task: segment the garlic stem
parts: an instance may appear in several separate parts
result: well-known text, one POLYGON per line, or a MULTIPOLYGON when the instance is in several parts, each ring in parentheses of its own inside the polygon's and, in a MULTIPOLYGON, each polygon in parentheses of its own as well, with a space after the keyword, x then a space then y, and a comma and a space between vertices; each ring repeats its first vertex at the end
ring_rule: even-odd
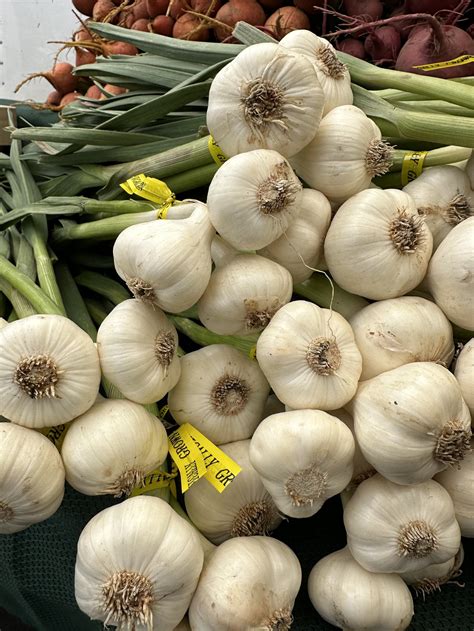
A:
POLYGON ((329 278, 323 274, 315 273, 307 280, 299 284, 294 287, 294 293, 310 301, 319 306, 327 309, 331 308, 343 315, 346 319, 350 319, 353 315, 369 304, 367 300, 359 296, 347 292, 341 288, 332 280, 334 291, 334 296, 329 278))
MULTIPOLYGON (((449 164, 453 162, 460 161, 468 159, 471 153, 470 149, 451 145, 428 151, 425 157, 423 165, 426 167, 449 164)), ((413 152, 410 151, 402 150, 393 150, 392 165, 389 171, 400 171, 404 160, 405 156, 413 152)), ((379 178, 374 183, 379 184, 379 178)))
POLYGON ((233 336, 229 336, 213 333, 207 329, 187 318, 183 318, 178 316, 168 315, 169 319, 173 322, 176 328, 194 342, 202 346, 206 346, 214 344, 227 344, 247 354, 255 347, 258 336, 250 336, 246 338, 233 336))
POLYGON ((109 312, 101 301, 89 298, 86 298, 84 301, 89 314, 96 326, 100 326, 102 322, 107 316, 109 312))
POLYGON ((97 332, 92 319, 89 313, 72 274, 68 266, 63 262, 58 262, 55 267, 55 272, 58 285, 62 296, 66 311, 68 317, 85 331, 95 342, 97 332))
POLYGON ((131 297, 128 291, 120 283, 98 273, 91 271, 82 271, 79 275, 75 277, 75 281, 78 285, 91 290, 110 300, 115 305, 128 299, 131 297))
MULTIPOLYGON (((13 254, 17 269, 22 272, 34 281, 36 278, 36 264, 31 246, 23 235, 18 234, 18 239, 15 239, 15 243, 13 249, 13 254)), ((21 317, 26 317, 36 313, 28 300, 20 293, 11 287, 10 297, 10 301, 16 313, 21 317)))
POLYGON ((102 240, 113 239, 124 230, 130 226, 148 221, 153 221, 157 219, 157 210, 140 213, 124 214, 119 216, 106 218, 79 224, 68 224, 60 228, 54 230, 52 236, 53 243, 59 243, 74 239, 98 239, 102 240))

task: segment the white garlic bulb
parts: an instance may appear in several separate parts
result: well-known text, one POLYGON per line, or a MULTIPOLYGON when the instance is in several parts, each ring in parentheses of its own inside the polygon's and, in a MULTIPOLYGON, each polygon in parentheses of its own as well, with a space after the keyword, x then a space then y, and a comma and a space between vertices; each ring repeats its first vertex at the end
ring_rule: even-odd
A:
POLYGON ((379 473, 396 484, 416 484, 431 478, 437 473, 461 461, 469 449, 471 434, 471 421, 469 411, 462 397, 460 386, 450 371, 438 364, 431 362, 415 362, 400 366, 361 383, 353 401, 353 411, 357 441, 365 457, 379 473))
POLYGON ((470 330, 474 330, 474 216, 463 221, 451 230, 431 258, 426 278, 428 288, 436 303, 443 311, 450 321, 463 328, 470 330))
POLYGON ((462 169, 451 165, 433 166, 422 172, 420 176, 406 185, 403 190, 413 198, 419 213, 423 217, 433 236, 433 251, 437 248, 453 227, 474 214, 474 194, 471 188, 468 176, 462 169))
POLYGON ((357 312, 350 320, 358 348, 361 353, 363 362, 361 380, 367 380, 379 374, 407 363, 424 361, 439 362, 449 367, 454 351, 452 326, 439 307, 431 301, 417 296, 403 296, 397 298, 382 300, 371 304, 357 312))
POLYGON ((351 431, 337 418, 319 410, 296 410, 273 415, 263 420, 257 428, 251 440, 249 454, 251 463, 261 477, 264 485, 272 497, 278 509, 287 516, 300 518, 315 515, 327 499, 342 491, 351 480, 354 451, 354 441, 351 431))
POLYGON ((48 439, 40 433, 12 423, 0 422, 0 534, 9 534, 23 530, 31 525, 48 519, 60 506, 64 494, 65 470, 58 451, 48 439))
POLYGON ((400 574, 401 578, 414 589, 416 594, 423 594, 423 596, 440 590, 441 586, 460 574, 459 570, 464 560, 464 552, 462 543, 459 550, 454 557, 442 563, 431 565, 425 568, 408 572, 404 572, 400 574))
POLYGON ((111 494, 115 496, 128 495, 134 488, 142 483, 144 476, 152 471, 165 461, 168 450, 167 434, 162 422, 140 405, 123 399, 100 399, 86 413, 78 417, 71 423, 61 448, 61 453, 66 471, 66 479, 73 488, 86 495, 111 494))
POLYGON ((379 473, 360 484, 344 509, 344 524, 346 529, 348 547, 355 560, 370 572, 400 573, 421 569, 435 563, 441 563, 453 557, 460 547, 460 529, 455 517, 453 503, 447 491, 437 482, 430 480, 416 485, 402 486, 385 479, 379 473))
POLYGON ((207 200, 210 219, 217 232, 232 246, 239 250, 256 250, 266 246, 281 236, 300 211, 302 185, 286 159, 276 151, 261 149, 236 155, 228 160, 218 169, 209 186, 207 200))
POLYGON ((212 274, 208 285, 198 304, 199 320, 210 330, 221 335, 247 335, 261 331, 268 323, 279 308, 290 301, 293 289, 292 277, 287 269, 275 262, 254 254, 240 254, 222 265, 217 264, 212 274))
POLYGON ((304 149, 292 157, 290 161, 297 174, 311 187, 321 192, 331 201, 342 202, 359 192, 368 188, 373 177, 387 172, 392 162, 392 148, 381 139, 381 132, 372 120, 367 117, 363 111, 352 105, 343 105, 333 108, 323 118, 315 137, 309 140, 304 149))
POLYGON ((196 201, 194 210, 188 219, 161 220, 133 225, 121 232, 115 241, 113 249, 114 264, 118 275, 124 280, 134 297, 171 313, 178 313, 184 311, 194 305, 203 293, 209 281, 212 265, 210 253, 210 245, 215 232, 211 225, 205 204, 196 201))
POLYGON ((290 628, 293 619, 292 614, 293 605, 301 584, 301 568, 297 557, 287 545, 270 537, 253 536, 238 538, 226 541, 219 546, 210 560, 206 562, 189 609, 189 617, 192 631, 248 631, 279 630, 284 631, 290 628))
POLYGON ((467 163, 465 167, 465 171, 469 178, 471 187, 474 191, 474 151, 472 151, 467 163))
POLYGON ((471 449, 465 456, 463 461, 459 464, 458 468, 451 467, 440 473, 435 476, 435 480, 441 484, 448 492, 453 500, 455 513, 463 537, 474 537, 474 441, 471 441, 471 449))
POLYGON ((220 449, 239 465, 242 469, 222 494, 218 493, 206 479, 202 478, 191 486, 184 496, 186 509, 191 520, 200 531, 213 543, 219 544, 232 537, 259 535, 267 534, 275 529, 281 521, 278 511, 270 495, 266 490, 258 474, 251 464, 249 458, 250 439, 221 445, 220 449))
POLYGON ((356 562, 347 547, 321 558, 311 570, 308 580, 308 593, 313 606, 325 620, 342 630, 387 631, 402 631, 408 628, 414 613, 413 600, 409 590, 402 579, 396 574, 369 572, 356 562))
POLYGON ((8 324, 0 335, 0 410, 5 417, 18 424, 35 429, 63 424, 86 411, 94 402, 98 393, 100 381, 99 358, 92 339, 78 326, 66 317, 55 315, 33 315, 8 324))
POLYGON ((170 413, 178 424, 189 422, 215 444, 227 443, 249 438, 263 417, 263 412, 270 388, 258 364, 233 347, 222 344, 214 344, 186 354, 181 359, 182 370, 180 379, 175 387, 168 393, 168 404, 170 413))
POLYGON ((461 387, 462 395, 469 408, 472 417, 474 418, 474 338, 471 338, 471 340, 465 344, 457 358, 454 371, 455 376, 461 387))
POLYGON ((331 207, 326 197, 321 192, 306 188, 302 192, 299 213, 289 226, 285 233, 273 242, 261 250, 259 254, 279 263, 291 273, 294 285, 309 278, 313 272, 312 268, 317 268, 323 253, 323 244, 331 219, 331 207))
POLYGON ((286 157, 293 155, 305 146, 315 135, 321 118, 324 104, 324 93, 313 65, 305 56, 292 53, 273 43, 260 43, 248 47, 217 73, 213 80, 209 93, 206 121, 208 129, 224 153, 231 156, 259 148, 276 150, 286 157))
POLYGON ((362 365, 361 357, 356 345, 350 324, 337 312, 321 308, 307 301, 292 301, 280 309, 260 336, 257 342, 256 355, 261 368, 278 398, 285 404, 297 409, 314 408, 322 410, 330 410, 340 408, 352 398, 356 391, 362 365))
POLYGON ((97 348, 103 374, 129 400, 144 404, 159 401, 178 381, 180 374, 180 363, 177 355, 178 337, 175 327, 158 307, 133 299, 117 304, 100 325, 97 336, 97 348))
POLYGON ((380 300, 400 296, 415 288, 425 276, 432 250, 432 236, 424 221, 418 214, 413 200, 404 192, 394 189, 368 189, 353 196, 340 207, 331 224, 326 237, 324 248, 325 258, 330 272, 336 283, 347 291, 375 300, 380 300))
POLYGON ((80 609, 92 619, 102 621, 106 625, 117 626, 118 631, 134 630, 139 631, 172 631, 185 615, 196 587, 203 564, 203 552, 194 529, 165 502, 158 498, 143 495, 127 499, 121 503, 107 508, 94 516, 85 527, 79 537, 75 570, 75 596, 80 609))
POLYGON ((338 60, 336 50, 329 41, 318 36, 309 30, 297 29, 290 32, 281 39, 279 45, 306 56, 314 64, 324 95, 324 102, 323 117, 332 109, 342 105, 352 105, 353 97, 350 74, 345 64, 338 60))

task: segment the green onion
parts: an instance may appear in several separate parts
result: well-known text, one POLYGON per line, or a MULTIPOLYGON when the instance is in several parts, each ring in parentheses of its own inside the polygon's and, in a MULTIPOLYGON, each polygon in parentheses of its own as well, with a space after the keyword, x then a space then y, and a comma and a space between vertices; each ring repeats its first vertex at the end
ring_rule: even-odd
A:
POLYGON ((228 344, 247 354, 254 350, 258 336, 250 336, 246 338, 241 337, 220 335, 212 332, 190 319, 172 315, 168 315, 169 319, 173 322, 177 330, 184 334, 191 340, 200 346, 205 346, 215 344, 228 344))
POLYGON ((95 292, 111 301, 115 305, 116 305, 132 297, 126 288, 118 282, 103 275, 92 271, 84 271, 75 277, 75 281, 79 286, 84 287, 95 292))
POLYGON ((339 313, 348 320, 356 313, 370 303, 364 298, 347 292, 341 288, 333 281, 330 282, 328 277, 323 274, 316 273, 312 275, 309 279, 299 284, 294 287, 294 293, 310 301, 319 306, 327 309, 331 308, 339 313))
POLYGON ((66 310, 67 316, 88 334, 95 342, 97 332, 90 314, 75 282, 74 278, 65 262, 58 262, 55 267, 56 276, 66 310))

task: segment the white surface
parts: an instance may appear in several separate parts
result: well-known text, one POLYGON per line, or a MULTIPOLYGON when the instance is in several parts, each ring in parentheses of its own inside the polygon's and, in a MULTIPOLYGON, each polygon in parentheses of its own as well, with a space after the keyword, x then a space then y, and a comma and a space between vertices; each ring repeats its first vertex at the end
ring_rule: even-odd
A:
MULTIPOLYGON (((35 79, 25 86, 16 95, 14 92, 16 85, 30 73, 45 71, 51 68, 54 57, 60 45, 46 43, 51 40, 69 40, 78 23, 73 13, 73 6, 71 0, 0 0, 0 98, 11 98, 21 100, 32 99, 42 101, 53 88, 43 77, 35 79)), ((61 59, 74 63, 74 54, 72 50, 67 56, 65 51, 61 55, 61 59)))

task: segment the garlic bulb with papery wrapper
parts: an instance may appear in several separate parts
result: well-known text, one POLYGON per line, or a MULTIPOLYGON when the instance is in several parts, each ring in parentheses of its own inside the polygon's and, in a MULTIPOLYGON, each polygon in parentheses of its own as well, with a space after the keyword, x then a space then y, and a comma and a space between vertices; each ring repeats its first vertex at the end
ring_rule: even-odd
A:
POLYGON ((205 204, 196 201, 194 212, 186 219, 162 220, 133 225, 121 232, 115 241, 113 248, 114 265, 118 275, 124 280, 134 297, 146 303, 173 313, 179 313, 193 306, 203 293, 209 281, 212 265, 210 253, 210 245, 215 232, 211 225, 205 204))
POLYGON ((363 568, 352 556, 349 549, 345 547, 324 557, 318 561, 311 571, 308 580, 308 591, 311 602, 319 614, 327 621, 339 628, 345 630, 354 629, 368 631, 402 631, 408 628, 414 613, 413 600, 409 590, 402 579, 395 574, 385 573, 372 573, 363 568))
POLYGON ((270 537, 253 536, 238 538, 226 541, 219 546, 210 559, 206 561, 189 609, 189 617, 192 629, 198 631, 234 631, 238 630, 255 631, 271 630, 289 631, 293 620, 292 611, 295 599, 301 584, 301 568, 297 557, 287 545, 270 537))
POLYGON ((0 409, 3 415, 11 421, 23 426, 37 429, 64 424, 89 409, 94 402, 98 393, 100 381, 99 358, 92 339, 77 325, 65 317, 57 315, 32 315, 8 324, 0 333, 0 409))
POLYGON ((65 472, 58 450, 47 438, 40 433, 12 423, 0 422, 0 535, 18 532, 27 528, 33 524, 46 520, 59 508, 64 494, 65 472))
POLYGON ((175 327, 158 307, 131 298, 116 305, 100 325, 97 336, 97 348, 103 375, 123 393, 129 400, 144 404, 159 401, 178 381, 180 374, 180 363, 177 355, 178 337, 175 327))
POLYGON ((256 355, 260 366, 276 395, 285 404, 296 409, 316 408, 322 410, 330 410, 339 408, 346 404, 355 394, 362 364, 361 356, 354 341, 352 330, 348 322, 336 312, 321 308, 309 302, 300 300, 290 302, 279 310, 257 340, 256 355))
POLYGON ((469 408, 472 417, 474 418, 474 338, 471 338, 463 347, 456 360, 454 374, 461 387, 462 395, 469 408))
POLYGON ((409 585, 413 588, 416 594, 421 594, 424 596, 440 590, 442 585, 455 581, 450 580, 455 579, 461 574, 460 568, 464 560, 464 551, 462 543, 457 554, 449 560, 439 564, 434 564, 422 569, 409 572, 404 572, 400 574, 401 578, 409 585))
POLYGON ((455 517, 453 503, 447 491, 437 482, 430 480, 416 485, 402 486, 386 480, 379 473, 360 484, 344 509, 344 524, 346 529, 348 547, 355 560, 367 570, 371 572, 401 573, 421 569, 435 563, 441 563, 453 557, 458 551, 460 544, 460 529, 455 517))
POLYGON ((374 300, 379 300, 401 296, 416 287, 424 278, 432 251, 432 234, 418 213, 412 199, 405 193, 396 189, 367 189, 348 199, 338 210, 329 228, 326 238, 324 248, 325 259, 331 274, 337 284, 347 291, 374 300))
POLYGON ((323 118, 315 137, 298 153, 290 158, 290 162, 298 176, 312 188, 321 192, 331 201, 342 202, 359 192, 368 188, 373 177, 386 173, 392 163, 392 147, 382 140, 381 132, 374 122, 367 117, 363 111, 353 105, 343 105, 334 108, 323 118))
POLYGON ((271 150, 259 149, 237 155, 229 159, 218 169, 209 186, 207 198, 208 211, 212 224, 224 240, 237 250, 256 250, 266 246, 281 236, 300 211, 302 184, 294 173, 289 163, 281 154, 271 150))
POLYGON ((170 413, 179 425, 189 421, 210 440, 217 445, 249 438, 261 420, 270 388, 258 364, 233 347, 222 344, 214 344, 186 354, 181 358, 181 377, 177 384, 168 394, 168 404, 170 413))
POLYGON ((258 474, 251 464, 249 458, 250 440, 243 440, 220 445, 220 449, 239 465, 242 469, 229 486, 222 493, 218 493, 206 479, 202 478, 191 486, 184 496, 186 510, 191 520, 200 531, 213 543, 219 544, 228 539, 236 537, 268 534, 280 524, 281 518, 272 498, 265 488, 258 474))
POLYGON ((313 515, 319 510, 327 499, 342 491, 351 480, 354 451, 354 441, 351 431, 338 419, 322 411, 316 410, 296 410, 273 415, 265 419, 260 423, 252 437, 250 444, 250 461, 261 477, 263 483, 281 512, 291 517, 303 518, 313 515))
POLYGON ((255 149, 274 149, 286 157, 293 155, 305 146, 315 135, 321 118, 325 97, 314 66, 306 57, 289 51, 275 43, 260 43, 248 47, 216 74, 210 87, 206 120, 207 127, 217 143, 228 157, 255 149))
POLYGON ((116 496, 129 495, 136 486, 140 486, 145 476, 164 462, 168 451, 166 431, 161 421, 140 405, 123 399, 103 399, 98 401, 84 414, 75 419, 71 424, 62 445, 61 452, 66 471, 66 479, 71 486, 85 495, 97 495, 110 494, 116 496))
POLYGON ((101 621, 123 631, 134 629, 138 631, 171 631, 183 619, 196 587, 202 567, 204 554, 198 537, 193 528, 165 502, 159 498, 142 495, 128 499, 121 503, 102 510, 88 522, 79 537, 75 570, 75 596, 80 609, 92 619, 101 621))

